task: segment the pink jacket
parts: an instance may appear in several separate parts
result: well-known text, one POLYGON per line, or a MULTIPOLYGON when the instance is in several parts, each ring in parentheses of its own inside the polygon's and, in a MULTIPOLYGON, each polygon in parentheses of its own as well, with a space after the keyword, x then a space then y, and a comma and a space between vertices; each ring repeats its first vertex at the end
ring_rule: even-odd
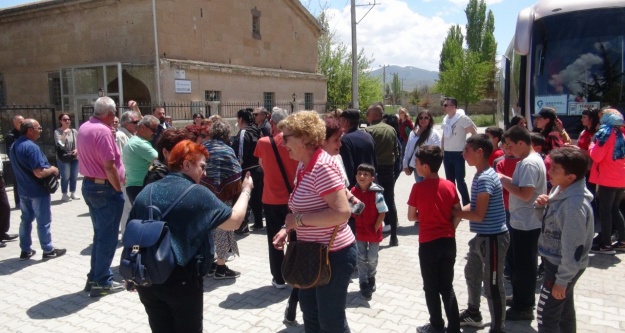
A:
POLYGON ((625 188, 625 159, 620 159, 614 160, 612 159, 616 138, 616 134, 612 133, 606 142, 601 148, 596 142, 596 140, 590 145, 589 152, 591 158, 593 162, 591 168, 589 181, 595 184, 608 187, 621 188, 625 188))

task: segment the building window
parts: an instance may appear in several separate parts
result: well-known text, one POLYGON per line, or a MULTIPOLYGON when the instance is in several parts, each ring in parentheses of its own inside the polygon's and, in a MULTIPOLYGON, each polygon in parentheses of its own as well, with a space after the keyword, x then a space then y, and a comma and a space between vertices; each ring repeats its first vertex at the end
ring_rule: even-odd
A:
POLYGON ((3 74, 0 74, 0 106, 2 106, 6 105, 6 92, 4 79, 3 74))
POLYGON ((54 72, 52 73, 48 73, 49 102, 51 106, 52 104, 57 110, 61 110, 62 108, 61 82, 59 72, 54 72))
POLYGON ((205 93, 205 101, 220 101, 221 99, 221 93, 220 91, 216 91, 206 90, 205 93))
POLYGON ((305 93, 305 106, 304 106, 306 110, 313 110, 314 108, 314 98, 313 93, 305 93))
POLYGON ((251 10, 252 16, 252 38, 255 39, 260 40, 261 38, 260 22, 261 12, 255 7, 251 10))
POLYGON ((274 99, 275 93, 271 92, 264 92, 263 95, 263 106, 268 110, 272 110, 274 103, 275 97, 274 99))

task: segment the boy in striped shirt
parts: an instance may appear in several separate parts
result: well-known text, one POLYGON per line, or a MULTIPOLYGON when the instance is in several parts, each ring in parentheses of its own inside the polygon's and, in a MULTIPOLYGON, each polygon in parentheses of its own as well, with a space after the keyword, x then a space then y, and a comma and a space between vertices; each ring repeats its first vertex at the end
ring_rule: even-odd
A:
POLYGON ((477 234, 469 243, 469 251, 465 270, 465 274, 468 290, 468 308, 460 314, 460 326, 484 327, 484 323, 479 309, 481 292, 483 282, 486 296, 488 301, 491 318, 490 333, 503 332, 505 323, 505 291, 503 281, 503 270, 505 258, 510 240, 506 223, 506 218, 503 201, 502 186, 498 176, 489 163, 489 158, 493 150, 492 141, 484 134, 477 134, 467 139, 463 152, 463 157, 470 166, 475 166, 477 170, 471 186, 471 203, 458 211, 454 211, 454 216, 469 220, 471 231, 477 234))

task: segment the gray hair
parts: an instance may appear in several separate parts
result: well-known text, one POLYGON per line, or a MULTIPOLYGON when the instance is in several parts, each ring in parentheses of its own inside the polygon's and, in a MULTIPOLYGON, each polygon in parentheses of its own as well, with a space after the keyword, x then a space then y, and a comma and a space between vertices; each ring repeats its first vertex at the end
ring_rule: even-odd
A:
POLYGON ((137 118, 141 118, 140 114, 139 113, 135 111, 129 110, 130 111, 125 111, 122 115, 120 119, 120 125, 123 126, 128 123, 132 122, 132 116, 136 116, 137 118))
POLYGON ((29 128, 34 128, 34 124, 35 120, 33 119, 27 118, 23 120, 20 126, 20 135, 25 135, 27 132, 29 128))
POLYGON ((209 134, 212 140, 213 139, 222 141, 226 143, 229 143, 230 137, 230 125, 224 121, 220 119, 221 120, 216 120, 212 123, 209 134))
POLYGON ((160 120, 154 116, 150 115, 146 115, 139 121, 138 126, 144 126, 151 127, 152 125, 156 125, 160 124, 160 120))
POLYGON ((94 104, 93 116, 97 118, 103 117, 107 116, 109 112, 116 114, 116 105, 114 100, 107 96, 99 97, 94 104))
POLYGON ((286 110, 281 108, 274 107, 273 110, 271 117, 271 121, 275 124, 277 125, 277 124, 288 116, 288 114, 286 110))

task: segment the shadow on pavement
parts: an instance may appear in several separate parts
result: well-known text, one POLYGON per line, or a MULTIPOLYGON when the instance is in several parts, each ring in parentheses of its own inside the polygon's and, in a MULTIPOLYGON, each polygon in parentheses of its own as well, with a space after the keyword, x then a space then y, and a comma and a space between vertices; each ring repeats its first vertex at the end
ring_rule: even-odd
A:
MULTIPOLYGON (((359 291, 351 291, 353 292, 348 292, 347 297, 346 308, 370 308, 370 300, 365 299, 360 293, 359 291)), ((373 299, 375 296, 375 292, 372 297, 373 299)))
POLYGON ((289 297, 291 291, 289 288, 278 290, 272 286, 264 286, 259 288, 250 290, 243 293, 235 293, 229 294, 227 298, 223 302, 219 303, 219 307, 232 310, 247 309, 257 309, 264 308, 272 304, 280 303, 289 297))
POLYGON ((80 291, 74 293, 60 296, 44 301, 34 306, 27 310, 27 315, 33 319, 50 319, 64 317, 75 313, 83 309, 92 303, 96 302, 100 299, 89 297, 84 291, 80 291))
POLYGON ((0 261, 0 276, 9 275, 17 272, 21 270, 29 267, 44 262, 41 260, 31 259, 23 261, 19 261, 19 254, 16 254, 16 258, 12 258, 0 261))
POLYGON ((607 269, 616 266, 621 263, 621 259, 616 255, 595 254, 589 256, 589 267, 592 267, 600 269, 607 269))

